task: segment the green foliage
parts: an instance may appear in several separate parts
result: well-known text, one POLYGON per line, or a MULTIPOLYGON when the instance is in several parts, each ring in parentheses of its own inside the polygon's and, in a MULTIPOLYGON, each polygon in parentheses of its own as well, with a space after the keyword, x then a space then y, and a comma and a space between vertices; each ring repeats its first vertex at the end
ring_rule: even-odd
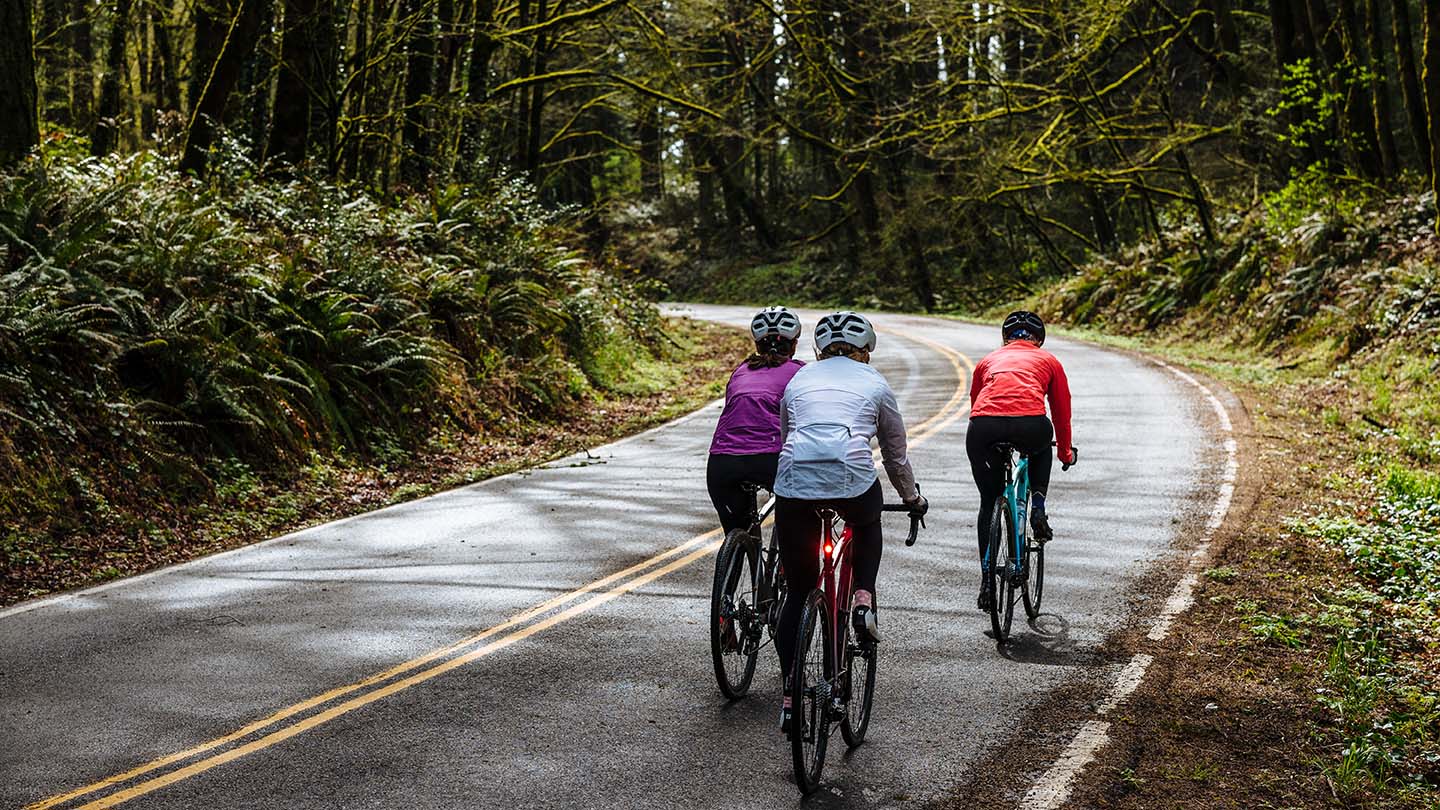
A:
POLYGON ((1280 237, 1297 232, 1306 221, 1315 218, 1325 221, 1340 220, 1354 222, 1369 197, 1356 186, 1338 179, 1318 164, 1313 164, 1298 172, 1285 186, 1264 196, 1263 201, 1265 214, 1264 227, 1270 235, 1280 237))
POLYGON ((1427 678, 1396 652, 1416 652, 1416 643, 1440 634, 1440 475, 1390 464, 1377 476, 1371 508, 1343 515, 1314 517, 1294 522, 1293 529, 1341 548, 1360 578, 1359 584, 1337 594, 1317 621, 1338 633, 1326 665, 1320 703, 1331 715, 1339 740, 1337 756, 1325 771, 1343 797, 1357 798, 1374 789, 1399 797, 1417 797, 1434 788, 1425 779, 1440 760, 1440 699, 1423 688, 1427 678))
POLYGON ((204 184, 176 173, 165 159, 150 153, 98 160, 55 158, 0 177, 0 521, 49 518, 84 503, 84 495, 63 471, 95 465, 97 477, 182 486, 242 486, 254 465, 297 468, 319 453, 362 453, 382 460, 424 441, 439 424, 480 427, 489 419, 557 412, 587 398, 593 388, 624 385, 632 363, 651 356, 660 337, 658 313, 644 291, 589 264, 559 242, 566 233, 518 181, 473 188, 448 187, 391 204, 320 182, 261 183, 236 148, 220 161, 204 184), (233 459, 238 466, 203 471, 199 458, 233 459))
POLYGON ((1362 517, 1344 515, 1316 517, 1295 522, 1294 528, 1301 533, 1321 539, 1340 548, 1350 562, 1383 597, 1428 613, 1436 629, 1440 628, 1440 581, 1440 478, 1432 473, 1390 466, 1385 473, 1372 508, 1362 517))
POLYGON ((1261 610, 1259 604, 1252 600, 1239 600, 1235 605, 1235 610, 1241 614, 1241 625, 1260 640, 1292 648, 1299 648, 1303 646, 1303 630, 1300 625, 1304 619, 1297 617, 1290 617, 1261 610))
POLYGON ((1413 686, 1376 632, 1353 629, 1340 635, 1330 652, 1324 672, 1324 686, 1319 692, 1319 703, 1330 713, 1340 737, 1338 756, 1324 768, 1326 775, 1342 797, 1358 801, 1370 791, 1383 791, 1400 800, 1418 800, 1434 791, 1424 775, 1440 758, 1440 699, 1413 686))
MULTIPOLYGON (((1283 120, 1285 129, 1277 134, 1281 142, 1302 149, 1332 149, 1339 145, 1331 138, 1336 122, 1336 113, 1345 98, 1342 91, 1313 59, 1307 57, 1283 66, 1280 100, 1265 112, 1283 120)), ((1364 81, 1363 75, 1357 75, 1353 63, 1347 62, 1342 66, 1344 83, 1364 81)))

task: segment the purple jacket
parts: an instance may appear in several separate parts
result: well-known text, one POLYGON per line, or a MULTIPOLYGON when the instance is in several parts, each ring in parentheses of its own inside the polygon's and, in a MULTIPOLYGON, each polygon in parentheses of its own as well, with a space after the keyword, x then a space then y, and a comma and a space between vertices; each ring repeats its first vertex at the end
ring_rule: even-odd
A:
POLYGON ((747 455, 779 452, 782 444, 779 425, 781 400, 787 384, 804 364, 800 361, 793 359, 777 367, 753 369, 742 363, 733 373, 727 387, 725 405, 717 425, 710 449, 710 454, 731 455, 747 455))

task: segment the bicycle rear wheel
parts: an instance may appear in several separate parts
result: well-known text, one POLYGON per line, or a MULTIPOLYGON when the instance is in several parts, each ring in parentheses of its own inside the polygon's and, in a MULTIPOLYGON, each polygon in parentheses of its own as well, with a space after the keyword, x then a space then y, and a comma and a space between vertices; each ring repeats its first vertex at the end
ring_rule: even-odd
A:
POLYGON ((790 734, 793 766, 797 786, 803 794, 808 795, 818 788, 827 748, 830 725, 831 681, 834 670, 831 652, 832 627, 828 609, 821 590, 811 590, 804 606, 796 642, 796 650, 790 680, 792 715, 790 734))
MULTIPOLYGON (((1043 591, 1044 565, 1044 544, 1033 536, 1033 532, 1027 528, 1025 532, 1025 554, 1024 563, 1026 575, 1022 583, 1022 594, 1024 607, 1027 617, 1032 620, 1039 616, 1043 591)), ((1033 497, 1032 506, 1026 510, 1026 515, 1030 514, 1033 507, 1033 497)))
POLYGON ((995 501, 991 510, 987 537, 989 568, 987 573, 992 594, 990 609, 992 636, 999 643, 1008 640, 1013 616, 1013 587, 1010 575, 1013 565, 1013 553, 1014 521, 1005 496, 999 496, 995 501))
POLYGON ((743 528, 730 531, 717 555, 716 570, 712 588, 710 619, 710 643, 715 675, 720 690, 728 700, 737 700, 747 694, 755 671, 763 622, 756 609, 756 554, 753 538, 743 528))
POLYGON ((872 711, 878 652, 877 646, 873 644, 856 644, 852 642, 847 647, 846 676, 847 708, 841 728, 843 738, 849 747, 854 748, 863 742, 872 711))

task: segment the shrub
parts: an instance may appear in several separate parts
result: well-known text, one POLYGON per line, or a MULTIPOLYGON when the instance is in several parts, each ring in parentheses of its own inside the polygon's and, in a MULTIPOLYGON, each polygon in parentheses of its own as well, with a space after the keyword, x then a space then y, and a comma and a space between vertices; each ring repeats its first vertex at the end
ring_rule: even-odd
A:
POLYGON ((261 182, 237 154, 231 154, 204 183, 177 173, 167 159, 152 152, 98 159, 66 157, 31 162, 0 178, 0 482, 0 522, 79 504, 66 472, 89 464, 98 479, 206 484, 199 459, 232 458, 245 464, 295 469, 315 452, 385 454, 423 442, 440 423, 476 429, 497 415, 530 416, 559 411, 623 377, 625 359, 650 351, 659 335, 658 312, 644 293, 571 252, 560 216, 542 210, 525 184, 505 179, 480 188, 451 187, 386 203, 357 192, 315 181, 261 182))

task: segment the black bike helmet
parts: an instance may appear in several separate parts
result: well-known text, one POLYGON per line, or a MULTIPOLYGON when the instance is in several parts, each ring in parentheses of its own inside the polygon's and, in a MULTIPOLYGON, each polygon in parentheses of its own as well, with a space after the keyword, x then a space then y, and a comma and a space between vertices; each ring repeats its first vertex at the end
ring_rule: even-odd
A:
POLYGON ((1043 320, 1037 315, 1031 312, 1022 310, 1010 313, 1005 319, 1002 325, 1002 340, 1008 340, 1028 337, 1034 338, 1037 345, 1043 345, 1045 338, 1045 326, 1043 320))

